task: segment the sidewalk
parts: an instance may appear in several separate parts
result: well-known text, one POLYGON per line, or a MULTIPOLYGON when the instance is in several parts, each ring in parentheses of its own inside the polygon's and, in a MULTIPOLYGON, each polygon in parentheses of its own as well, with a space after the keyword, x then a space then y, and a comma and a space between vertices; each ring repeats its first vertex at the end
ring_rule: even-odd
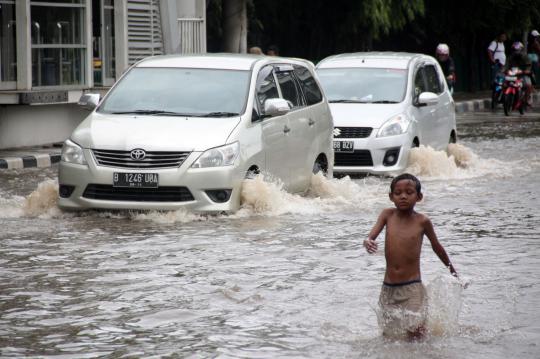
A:
MULTIPOLYGON (((32 147, 28 148, 6 149, 0 149, 0 174, 3 169, 16 169, 34 167, 48 167, 60 161, 61 153, 61 144, 52 144, 54 145, 32 147)), ((454 98, 456 105, 456 114, 468 112, 491 110, 491 91, 480 91, 473 93, 455 93, 454 98)), ((538 88, 533 95, 533 103, 536 104, 540 102, 540 91, 538 88)))

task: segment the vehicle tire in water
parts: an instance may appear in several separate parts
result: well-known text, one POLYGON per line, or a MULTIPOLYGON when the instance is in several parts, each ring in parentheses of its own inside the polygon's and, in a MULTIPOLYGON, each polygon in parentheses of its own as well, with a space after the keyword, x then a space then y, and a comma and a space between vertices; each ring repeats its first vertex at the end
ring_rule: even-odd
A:
POLYGON ((323 175, 326 176, 328 167, 327 163, 325 158, 318 157, 313 166, 313 171, 312 169, 313 174, 318 174, 316 173, 322 172, 323 175))
POLYGON ((504 96, 504 100, 503 105, 505 115, 508 116, 511 114, 513 105, 514 103, 514 94, 507 94, 504 96))
POLYGON ((521 96, 520 106, 519 104, 518 110, 521 115, 523 115, 526 109, 527 104, 527 100, 525 96, 521 96))

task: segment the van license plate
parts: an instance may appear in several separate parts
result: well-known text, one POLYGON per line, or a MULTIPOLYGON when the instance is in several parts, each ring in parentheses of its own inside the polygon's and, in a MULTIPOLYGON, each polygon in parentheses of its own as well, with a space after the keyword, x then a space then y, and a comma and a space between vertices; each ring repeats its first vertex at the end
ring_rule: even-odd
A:
POLYGON ((116 187, 154 188, 158 187, 158 173, 119 173, 115 172, 113 175, 113 186, 116 187))
POLYGON ((334 141, 333 144, 333 148, 335 152, 341 152, 350 153, 354 152, 354 142, 352 141, 334 141))

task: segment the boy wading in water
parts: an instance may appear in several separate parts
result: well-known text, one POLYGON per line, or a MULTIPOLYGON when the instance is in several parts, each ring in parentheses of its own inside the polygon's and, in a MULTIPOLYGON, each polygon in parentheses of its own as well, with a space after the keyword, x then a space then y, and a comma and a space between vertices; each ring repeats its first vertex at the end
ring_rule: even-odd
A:
POLYGON ((421 281, 420 258, 423 236, 427 235, 433 249, 444 265, 449 268, 451 275, 458 276, 450 261, 445 250, 439 242, 430 219, 426 216, 415 211, 414 207, 423 197, 419 180, 411 174, 401 174, 391 181, 389 197, 396 207, 384 209, 363 244, 369 254, 374 254, 378 247, 375 239, 386 226, 385 246, 386 270, 379 300, 380 311, 379 316, 379 321, 383 329, 383 335, 393 337, 406 335, 410 339, 420 339, 425 333, 425 323, 427 315, 427 302, 426 291, 421 281))

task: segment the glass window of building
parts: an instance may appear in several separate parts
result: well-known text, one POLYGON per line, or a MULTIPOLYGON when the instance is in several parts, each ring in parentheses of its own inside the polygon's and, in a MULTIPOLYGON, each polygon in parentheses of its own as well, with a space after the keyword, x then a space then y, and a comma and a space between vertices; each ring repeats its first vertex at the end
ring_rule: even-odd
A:
POLYGON ((15 1, 8 1, 0 0, 0 89, 16 89, 17 70, 16 49, 16 33, 15 10, 15 1))
POLYGON ((114 83, 115 73, 115 55, 114 50, 115 46, 114 25, 114 7, 113 0, 93 0, 92 5, 93 32, 92 36, 93 44, 93 68, 94 84, 104 86, 110 86, 114 83))
POLYGON ((32 87, 64 86, 81 86, 87 82, 85 78, 86 68, 86 22, 85 14, 86 0, 64 0, 48 1, 34 0, 30 2, 31 8, 32 87))

